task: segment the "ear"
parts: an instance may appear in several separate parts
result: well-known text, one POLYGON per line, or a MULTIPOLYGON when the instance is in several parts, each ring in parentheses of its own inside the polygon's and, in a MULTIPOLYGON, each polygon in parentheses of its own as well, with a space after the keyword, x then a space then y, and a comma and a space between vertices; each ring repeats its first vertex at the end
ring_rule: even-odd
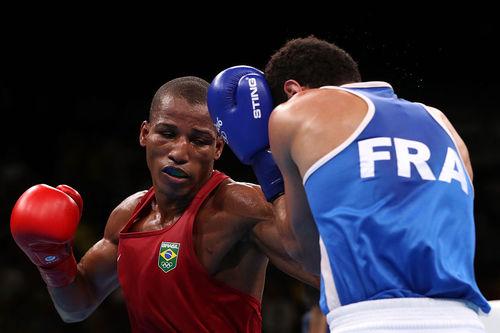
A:
POLYGON ((294 95, 299 92, 304 90, 304 88, 296 81, 292 79, 290 79, 285 82, 283 87, 284 91, 288 98, 289 99, 294 95))
POLYGON ((141 125, 140 132, 139 141, 141 146, 144 147, 146 146, 147 138, 149 131, 149 129, 150 125, 147 120, 143 121, 141 125))
POLYGON ((215 144, 215 150, 216 148, 214 160, 218 160, 219 159, 221 155, 225 144, 223 139, 221 135, 217 135, 216 141, 215 144))

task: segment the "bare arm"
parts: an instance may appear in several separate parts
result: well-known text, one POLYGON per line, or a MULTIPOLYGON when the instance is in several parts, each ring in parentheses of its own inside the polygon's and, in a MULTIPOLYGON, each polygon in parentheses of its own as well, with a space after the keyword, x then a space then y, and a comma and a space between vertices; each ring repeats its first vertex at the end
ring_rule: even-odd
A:
POLYGON ((457 146, 468 173, 472 182, 473 176, 473 172, 471 163, 468 150, 464 142, 460 136, 446 116, 440 111, 438 109, 432 108, 440 117, 452 135, 455 142, 457 146))
POLYGON ((59 288, 48 288, 49 293, 57 310, 64 322, 76 322, 81 321, 88 317, 109 294, 119 286, 117 274, 117 265, 118 235, 121 229, 129 219, 135 206, 144 192, 138 192, 125 200, 113 210, 107 222, 103 238, 90 248, 82 258, 78 265, 78 272, 76 278, 70 285, 59 288))
MULTIPOLYGON (((294 125, 287 115, 275 110, 272 114, 270 120, 269 129, 271 148, 276 162, 284 178, 285 188, 285 202, 286 214, 282 214, 284 219, 281 230, 291 229, 296 241, 287 243, 287 251, 292 257, 300 262, 306 267, 308 271, 319 274, 320 269, 319 265, 320 261, 319 236, 318 231, 309 206, 304 188, 302 184, 302 178, 297 167, 293 161, 291 155, 291 145, 293 141, 294 125)), ((276 206, 280 203, 275 203, 275 210, 284 209, 276 206)))
MULTIPOLYGON (((284 244, 288 244, 288 246, 295 246, 296 241, 293 235, 285 224, 285 218, 286 216, 284 195, 274 201, 274 211, 268 218, 264 219, 255 225, 252 232, 253 240, 262 251, 268 256, 270 260, 277 268, 291 276, 316 288, 319 288, 319 275, 306 271, 304 266, 289 255, 284 244)), ((267 203, 263 199, 263 204, 267 203)))

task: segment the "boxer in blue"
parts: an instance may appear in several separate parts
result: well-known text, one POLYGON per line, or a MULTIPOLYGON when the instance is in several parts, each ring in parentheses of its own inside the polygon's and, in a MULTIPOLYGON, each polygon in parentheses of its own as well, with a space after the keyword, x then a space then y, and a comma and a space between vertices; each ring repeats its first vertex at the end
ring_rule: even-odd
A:
POLYGON ((269 201, 286 200, 288 226, 293 230, 299 246, 288 247, 289 252, 311 271, 321 272, 321 307, 333 332, 383 332, 388 331, 421 332, 483 332, 484 328, 478 317, 479 312, 489 312, 490 307, 476 284, 473 267, 475 244, 473 204, 472 170, 466 146, 444 114, 432 107, 398 98, 389 84, 384 82, 362 82, 357 65, 348 53, 331 43, 312 37, 290 40, 270 58, 264 73, 247 66, 232 67, 220 73, 213 81, 208 95, 209 111, 226 141, 242 162, 253 166, 257 177, 264 190, 273 184, 279 184, 277 165, 284 178, 284 197, 268 196, 269 201), (270 143, 276 166, 269 151, 268 122, 270 143))

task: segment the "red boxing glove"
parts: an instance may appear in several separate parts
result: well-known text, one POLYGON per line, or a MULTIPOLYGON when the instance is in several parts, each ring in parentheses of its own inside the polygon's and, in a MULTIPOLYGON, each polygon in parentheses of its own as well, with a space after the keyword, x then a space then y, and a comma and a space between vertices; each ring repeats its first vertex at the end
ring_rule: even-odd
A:
POLYGON ((43 184, 32 187, 22 194, 12 210, 10 227, 14 239, 18 245, 38 268, 42 277, 49 287, 62 287, 72 283, 77 273, 77 264, 72 251, 72 241, 79 222, 83 206, 82 198, 77 191, 66 185, 60 185, 56 188, 43 184))

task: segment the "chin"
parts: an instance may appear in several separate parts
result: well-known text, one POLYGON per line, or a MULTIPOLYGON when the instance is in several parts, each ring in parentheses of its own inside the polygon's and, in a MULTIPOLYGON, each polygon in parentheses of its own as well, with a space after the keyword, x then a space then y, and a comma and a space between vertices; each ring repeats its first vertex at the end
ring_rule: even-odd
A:
POLYGON ((154 180, 154 183, 156 191, 167 194, 172 193, 179 195, 185 193, 189 193, 193 186, 191 181, 182 183, 175 182, 170 179, 166 176, 160 172, 160 176, 154 180))
POLYGON ((169 197, 185 197, 189 195, 193 192, 193 187, 191 186, 172 186, 172 184, 164 184, 158 183, 158 186, 156 186, 156 191, 166 195, 169 197))

